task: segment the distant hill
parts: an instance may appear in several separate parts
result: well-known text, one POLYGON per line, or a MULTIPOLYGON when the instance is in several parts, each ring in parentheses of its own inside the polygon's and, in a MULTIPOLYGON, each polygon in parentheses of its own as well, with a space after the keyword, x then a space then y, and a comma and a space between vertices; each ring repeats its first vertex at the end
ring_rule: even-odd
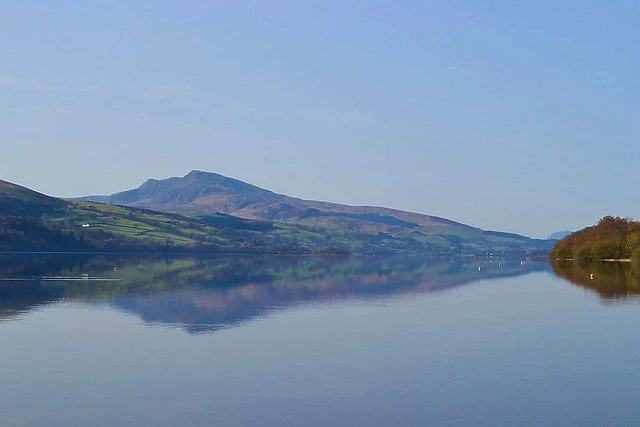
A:
POLYGON ((515 234, 487 231, 439 217, 374 206, 351 206, 333 203, 300 199, 280 194, 231 178, 214 173, 193 171, 183 177, 175 177, 161 180, 149 179, 138 188, 106 196, 88 196, 80 199, 134 207, 139 207, 168 212, 199 214, 223 213, 249 219, 321 227, 332 230, 372 234, 380 237, 380 245, 386 245, 385 238, 410 240, 417 246, 431 245, 446 251, 485 253, 490 252, 548 250, 552 245, 551 241, 534 239, 515 234))
POLYGON ((557 231, 559 232, 552 233, 548 238, 548 240, 559 240, 564 238, 573 233, 570 231, 557 231))

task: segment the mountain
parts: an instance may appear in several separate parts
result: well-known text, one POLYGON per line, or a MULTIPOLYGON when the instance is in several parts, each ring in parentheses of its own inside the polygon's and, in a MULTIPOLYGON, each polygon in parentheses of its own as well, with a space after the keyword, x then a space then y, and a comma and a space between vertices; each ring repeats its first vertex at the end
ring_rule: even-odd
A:
MULTIPOLYGON (((340 253, 379 254, 407 253, 437 255, 463 253, 470 254, 519 250, 518 254, 540 248, 538 241, 490 232, 481 239, 468 238, 460 243, 458 236, 447 236, 459 246, 447 245, 447 240, 421 234, 402 234, 374 233, 360 230, 330 229, 307 223, 285 223, 243 218, 221 213, 181 214, 81 200, 67 201, 47 196, 9 182, 0 181, 0 252, 24 251, 33 252, 60 251, 86 252, 205 253, 285 254, 340 253)), ((252 194, 255 199, 267 192, 244 183, 234 182, 230 190, 242 194, 252 194)), ((382 218, 389 223, 402 224, 396 217, 382 218)), ((173 197, 188 197, 178 192, 173 197)), ((196 193, 203 190, 192 188, 196 193)))
POLYGON ((551 234, 548 238, 548 240, 560 240, 564 238, 573 233, 572 231, 559 231, 551 234))
POLYGON ((302 223, 332 228, 365 231, 386 232, 407 229, 420 231, 424 227, 431 229, 435 227, 454 227, 470 231, 479 230, 442 218, 386 208, 367 206, 350 206, 333 203, 305 200, 280 194, 231 178, 214 173, 193 171, 183 177, 175 177, 162 180, 149 179, 138 188, 114 194, 110 196, 89 196, 81 199, 103 202, 111 204, 140 207, 163 211, 207 213, 223 213, 245 218, 288 223, 302 223))
POLYGON ((111 204, 145 208, 168 212, 199 214, 224 213, 248 219, 314 226, 332 230, 372 234, 380 237, 383 246, 385 237, 409 240, 419 245, 431 245, 447 251, 483 253, 487 252, 549 250, 553 244, 549 241, 533 239, 516 234, 487 231, 439 217, 387 208, 370 206, 354 206, 296 198, 276 193, 239 180, 208 172, 193 171, 182 177, 174 177, 161 180, 149 179, 138 188, 106 196, 87 196, 79 199, 104 202, 111 204))
MULTIPOLYGON (((0 252, 23 251, 35 252, 58 251, 97 252, 182 252, 237 253, 341 253, 370 250, 366 239, 338 234, 327 236, 313 227, 288 225, 243 219, 227 215, 206 215, 198 217, 180 215, 86 201, 67 201, 47 196, 18 185, 0 180, 0 252)), ((398 250, 406 244, 399 241, 391 246, 398 250)))

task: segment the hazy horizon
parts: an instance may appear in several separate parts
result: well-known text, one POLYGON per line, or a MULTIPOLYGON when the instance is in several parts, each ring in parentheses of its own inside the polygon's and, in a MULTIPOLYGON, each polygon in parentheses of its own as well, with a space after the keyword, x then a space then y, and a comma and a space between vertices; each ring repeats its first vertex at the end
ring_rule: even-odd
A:
POLYGON ((135 188, 148 179, 182 176, 194 169, 222 174, 289 196, 347 204, 383 206, 447 218, 476 227, 545 238, 554 232, 584 228, 606 215, 638 217, 640 200, 629 194, 629 187, 640 180, 637 137, 640 133, 637 39, 640 5, 630 1, 599 3, 542 1, 534 4, 445 2, 218 2, 214 3, 161 1, 150 4, 117 2, 3 3, 0 7, 0 141, 6 152, 0 159, 0 178, 53 196, 68 197, 113 193, 135 188))

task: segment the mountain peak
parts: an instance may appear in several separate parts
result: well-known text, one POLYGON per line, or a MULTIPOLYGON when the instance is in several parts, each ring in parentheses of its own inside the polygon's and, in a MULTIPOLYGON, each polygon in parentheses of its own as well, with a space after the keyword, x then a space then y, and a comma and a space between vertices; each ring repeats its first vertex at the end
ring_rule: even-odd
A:
POLYGON ((223 176, 216 173, 198 170, 194 169, 184 176, 183 178, 196 178, 210 176, 218 176, 222 177, 223 176))
POLYGON ((231 194, 237 194, 254 195, 258 193, 273 193, 270 191, 234 178, 229 177, 216 173, 197 170, 191 170, 188 174, 181 178, 171 178, 162 181, 176 180, 185 186, 190 185, 199 185, 201 190, 208 190, 231 194))

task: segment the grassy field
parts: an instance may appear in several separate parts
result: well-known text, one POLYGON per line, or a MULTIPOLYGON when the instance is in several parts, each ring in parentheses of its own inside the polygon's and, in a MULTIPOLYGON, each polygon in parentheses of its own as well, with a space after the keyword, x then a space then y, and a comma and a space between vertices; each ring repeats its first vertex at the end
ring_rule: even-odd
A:
POLYGON ((486 239, 469 240, 469 236, 461 236, 455 229, 451 234, 429 235, 418 233, 407 233, 393 236, 384 234, 330 230, 312 226, 286 224, 242 219, 226 215, 187 216, 88 202, 72 202, 62 216, 52 217, 51 221, 64 224, 88 236, 98 230, 138 241, 150 245, 162 245, 166 248, 192 247, 264 251, 311 252, 322 247, 331 247, 354 253, 391 253, 406 252, 439 254, 462 253, 504 252, 515 244, 509 236, 486 239))

